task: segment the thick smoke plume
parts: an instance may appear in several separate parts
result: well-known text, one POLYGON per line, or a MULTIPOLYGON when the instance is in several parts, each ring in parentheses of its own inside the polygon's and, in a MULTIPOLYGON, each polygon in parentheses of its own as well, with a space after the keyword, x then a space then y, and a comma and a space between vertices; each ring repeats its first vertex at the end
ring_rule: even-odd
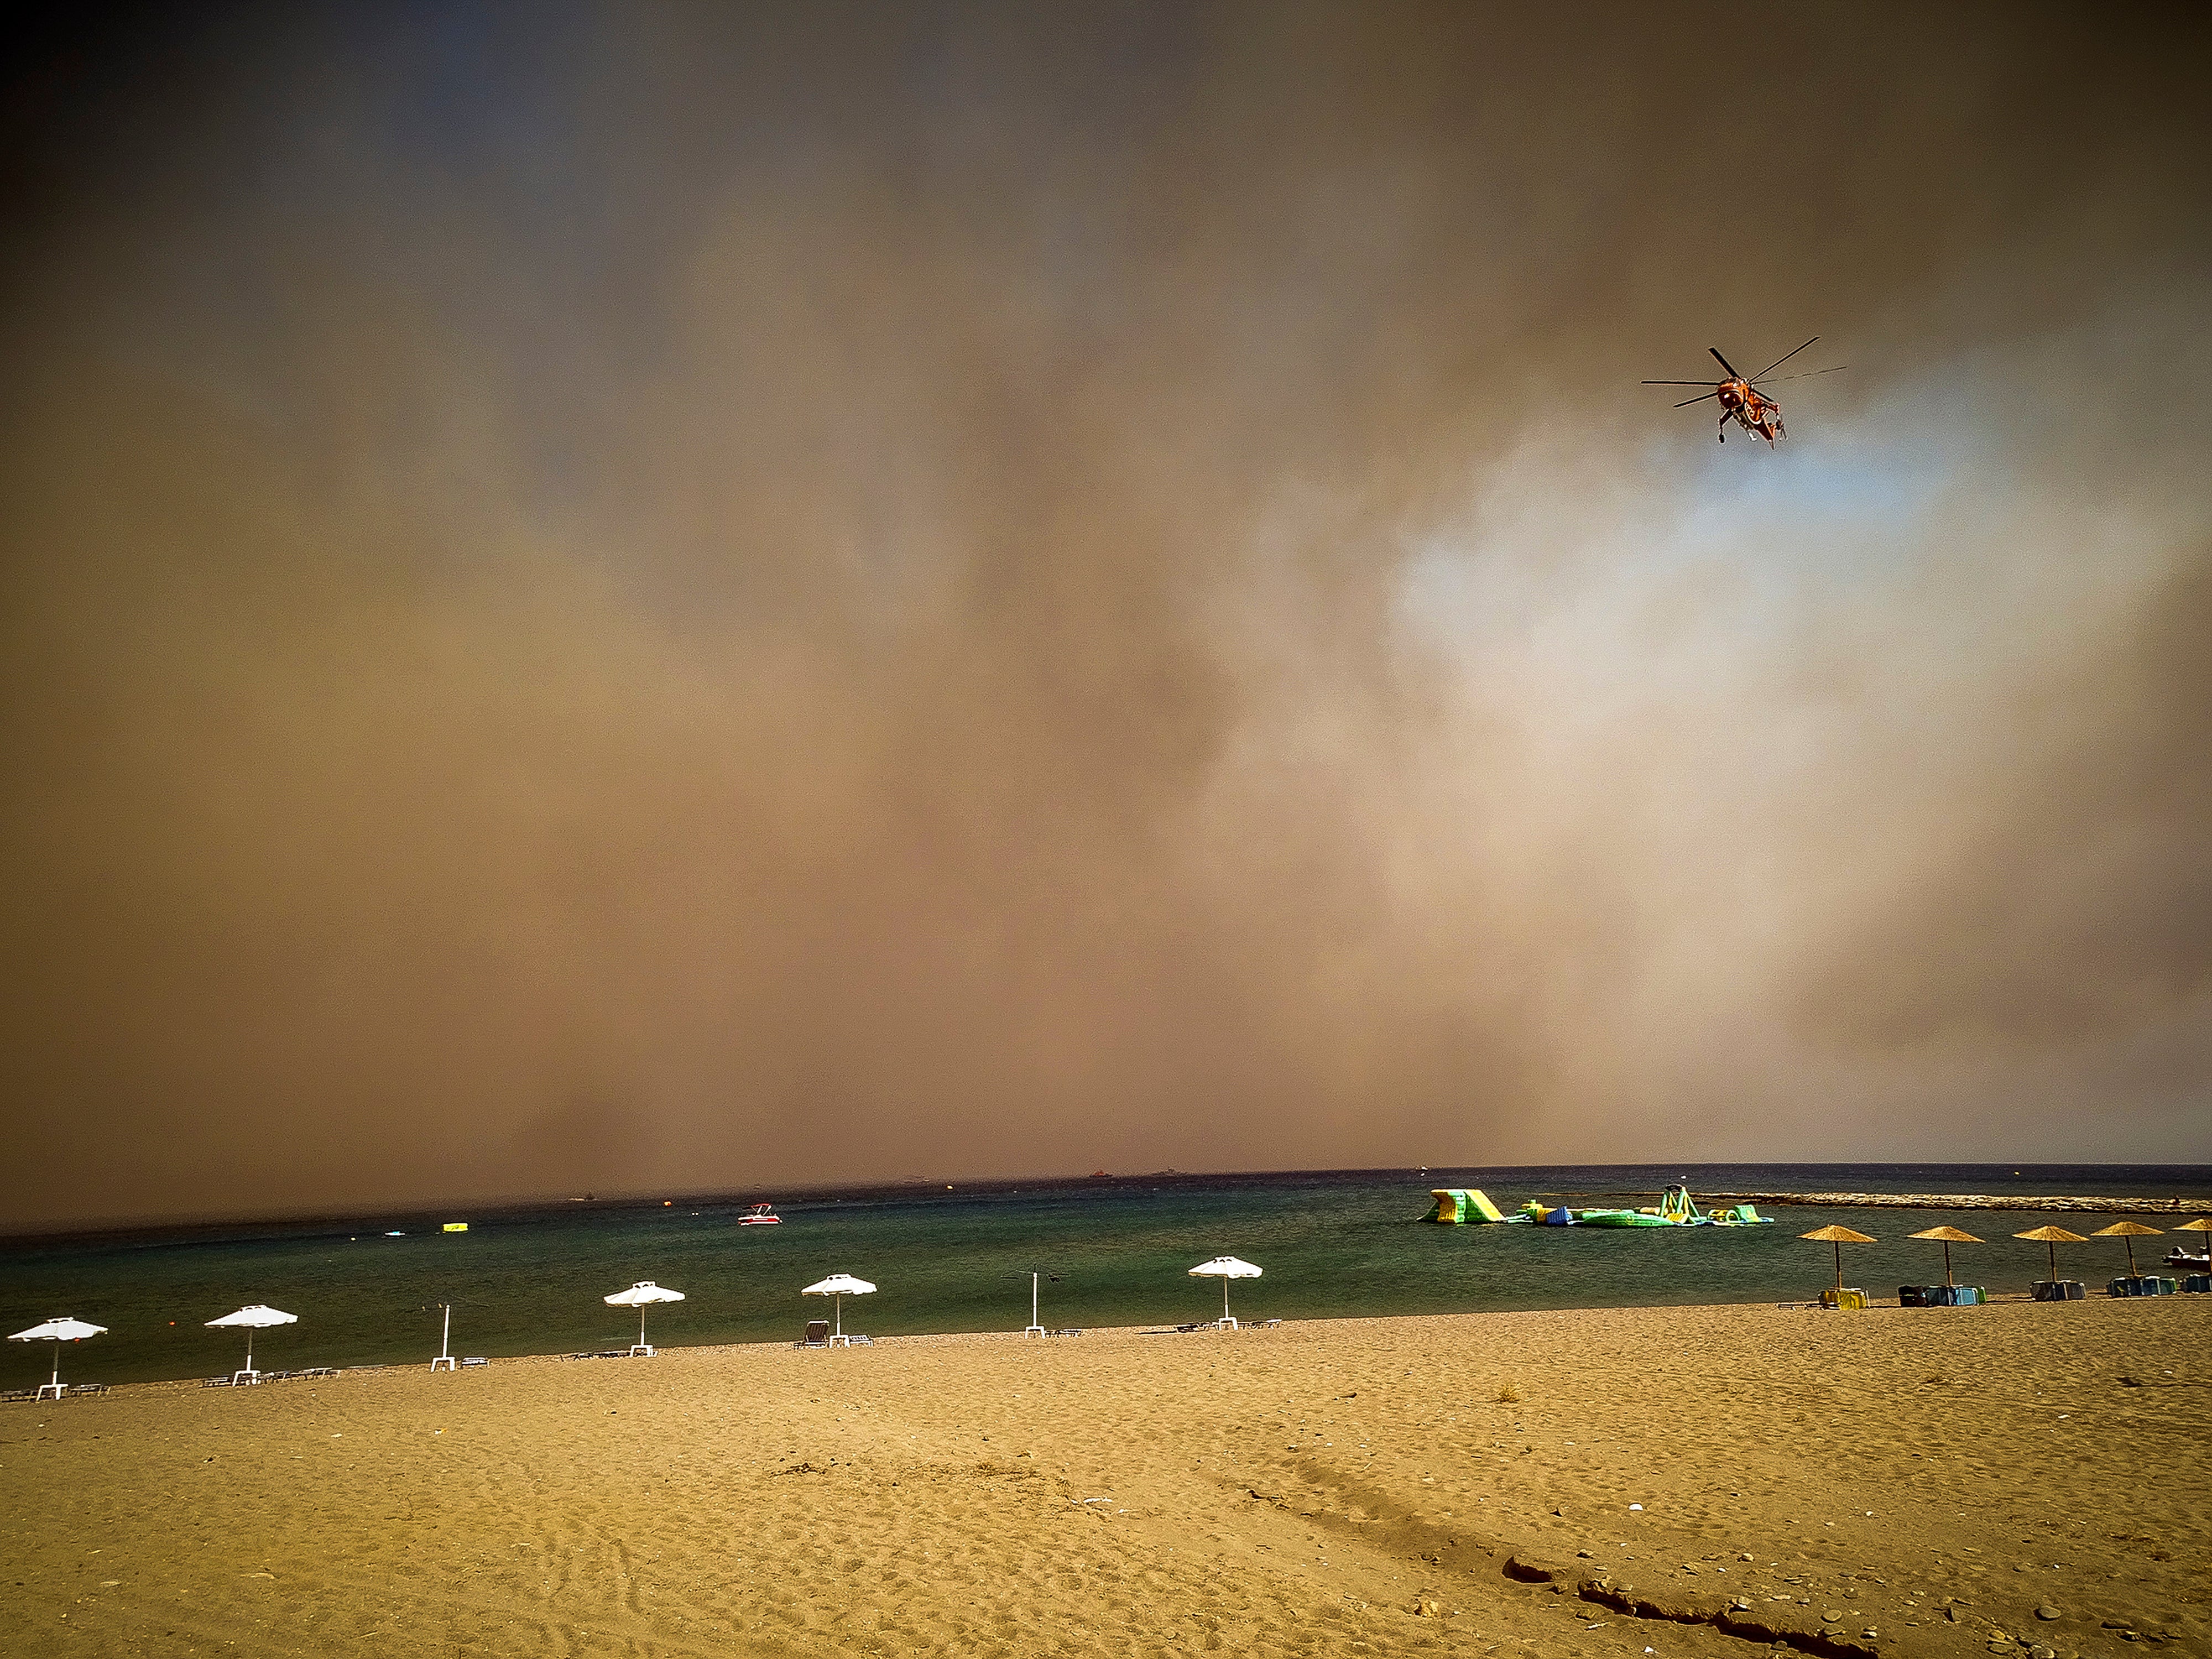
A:
POLYGON ((1565 20, 1427 7, 562 10, 240 9, 49 37, 10 73, 0 580, 7 1224, 949 1173, 1820 1156, 2204 1158, 2212 1031, 2212 507, 2202 475, 2212 366, 2201 26, 2064 14, 1565 20), (1750 368, 1816 333, 1779 450, 1754 452, 1640 379, 1703 375, 1709 343, 1750 368))

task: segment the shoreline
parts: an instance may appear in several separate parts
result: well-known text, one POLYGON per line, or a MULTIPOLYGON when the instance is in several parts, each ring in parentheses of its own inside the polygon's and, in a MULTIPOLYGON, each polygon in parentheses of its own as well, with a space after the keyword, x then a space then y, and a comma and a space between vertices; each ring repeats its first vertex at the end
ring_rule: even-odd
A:
MULTIPOLYGON (((1272 1330, 1351 1331, 1455 1322, 1619 1316, 1689 1316, 1764 1310, 1780 1315, 1829 1318, 1929 1313, 1887 1300, 1871 1302, 1866 1309, 1843 1310, 1822 1308, 1815 1296, 1783 1301, 1764 1298, 1735 1302, 1694 1302, 1278 1317, 1272 1330)), ((1030 1338, 1020 1329, 988 1329, 870 1335, 862 1351, 1010 1345, 1028 1348, 1069 1346, 1096 1340, 1183 1337, 1232 1340, 1267 1334, 1256 1321, 1229 1333, 1203 1323, 1192 1329, 1165 1324, 1084 1327, 1075 1337, 1030 1338)), ((481 1370, 599 1365, 680 1357, 690 1358, 814 1352, 798 1340, 776 1340, 694 1344, 659 1342, 652 1357, 612 1352, 535 1352, 485 1356, 481 1370)), ((323 1383, 339 1378, 458 1376, 458 1372, 432 1372, 428 1360, 368 1362, 332 1368, 326 1376, 296 1375, 242 1386, 240 1393, 323 1383)), ((75 1401, 130 1398, 142 1393, 168 1395, 226 1392, 196 1376, 143 1379, 104 1385, 103 1395, 72 1396, 75 1401)), ((1982 1307, 2039 1306, 2029 1294, 1994 1291, 1982 1307)), ((2096 1294, 2088 1302, 2137 1304, 2150 1298, 2113 1298, 2096 1294)), ((5 1406, 54 1405, 18 1398, 0 1402, 5 1406)))

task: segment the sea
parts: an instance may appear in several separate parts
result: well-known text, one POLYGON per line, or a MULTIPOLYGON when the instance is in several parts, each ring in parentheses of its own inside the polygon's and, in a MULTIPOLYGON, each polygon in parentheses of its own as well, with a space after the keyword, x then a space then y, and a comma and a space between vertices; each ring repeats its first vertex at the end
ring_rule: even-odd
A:
MULTIPOLYGON (((661 1348, 792 1340, 827 1309, 803 1286, 847 1272, 878 1287, 842 1304, 844 1328, 872 1335, 1020 1330, 1030 1322, 1032 1271, 1047 1328, 1169 1327, 1218 1316, 1222 1283, 1188 1270, 1225 1253, 1261 1267, 1263 1276, 1230 1284, 1230 1310, 1240 1318, 1296 1320, 1587 1307, 1769 1303, 1809 1298, 1833 1279, 1832 1247, 1797 1235, 1838 1221, 1879 1241, 1844 1247, 1846 1282, 1892 1298, 1899 1285, 1942 1282, 1942 1247, 1905 1236, 1946 1222, 1987 1242, 1953 1247, 1957 1279, 2016 1292, 2046 1273, 2045 1246, 2011 1237, 2051 1220, 2086 1235, 2118 1216, 1761 1205, 1774 1225, 1637 1230, 1423 1224, 1432 1188, 1480 1188, 1507 1213, 1530 1199, 1602 1207, 1649 1203, 1668 1182, 1686 1181, 1693 1193, 1759 1190, 2180 1197, 2212 1212, 2212 1166, 1789 1165, 1463 1168, 937 1182, 360 1215, 0 1241, 0 1328, 16 1330, 64 1315, 109 1328, 62 1355, 64 1382, 118 1383, 215 1376, 240 1365, 245 1335, 204 1322, 253 1303, 294 1313, 297 1322, 258 1333, 253 1354, 261 1370, 423 1364, 438 1352, 444 1306, 451 1304, 453 1353, 491 1358, 624 1348, 637 1336, 638 1314, 603 1299, 644 1279, 684 1293, 645 1312, 647 1338, 661 1348), (780 1225, 740 1226, 750 1204, 774 1201, 780 1225)), ((2059 1246, 2060 1272, 2098 1287, 2126 1267, 2122 1239, 2059 1246)), ((0 1387, 45 1382, 54 1350, 40 1342, 0 1352, 0 1387)), ((2136 1239, 2136 1261, 2147 1267, 2192 1234, 2136 1239)))

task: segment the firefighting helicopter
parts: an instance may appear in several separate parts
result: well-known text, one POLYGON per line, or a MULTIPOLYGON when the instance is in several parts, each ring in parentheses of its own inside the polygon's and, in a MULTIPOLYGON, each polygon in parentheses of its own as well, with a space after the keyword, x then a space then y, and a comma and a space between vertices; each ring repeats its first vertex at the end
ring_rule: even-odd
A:
MULTIPOLYGON (((1719 401, 1723 412, 1717 437, 1724 443, 1727 426, 1732 418, 1744 431, 1763 438, 1771 446, 1776 438, 1785 435, 1779 403, 1758 389, 1758 383, 1819 338, 1815 336, 1757 374, 1748 376, 1741 375, 1716 348, 1708 348, 1729 376, 1719 382, 1682 380, 1645 380, 1643 385, 1702 386, 1711 389, 1674 407, 1687 407, 1710 398, 1719 401)), ((1836 372, 1847 366, 1835 367, 1781 378, 1787 380, 1836 372)))

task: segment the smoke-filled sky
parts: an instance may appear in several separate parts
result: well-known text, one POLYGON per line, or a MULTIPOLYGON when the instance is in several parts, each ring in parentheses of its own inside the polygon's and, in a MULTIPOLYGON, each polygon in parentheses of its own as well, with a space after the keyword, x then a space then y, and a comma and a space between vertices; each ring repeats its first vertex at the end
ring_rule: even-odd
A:
POLYGON ((958 1174, 1635 1159, 2212 1158, 2212 232, 2203 22, 2111 9, 1557 13, 1449 6, 455 7, 426 3, 116 11, 19 45, 6 82, 0 409, 2 1224, 958 1174), (1638 380, 1759 366, 1815 333, 1771 453, 1638 380))

